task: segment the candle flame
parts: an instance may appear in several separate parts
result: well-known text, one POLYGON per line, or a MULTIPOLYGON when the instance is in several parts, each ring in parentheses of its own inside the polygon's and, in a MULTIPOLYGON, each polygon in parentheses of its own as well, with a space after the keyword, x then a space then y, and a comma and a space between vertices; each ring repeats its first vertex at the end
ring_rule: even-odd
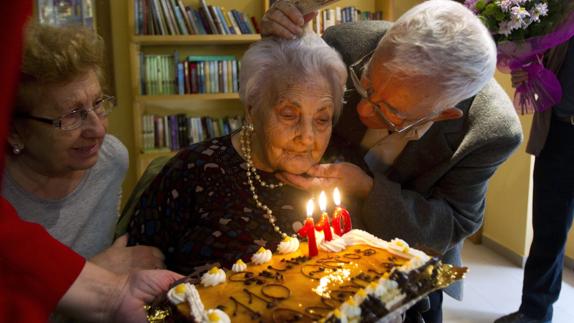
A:
POLYGON ((308 217, 312 217, 314 210, 314 203, 313 199, 310 199, 307 203, 307 215, 308 217))
POLYGON ((333 192, 333 199, 336 206, 340 206, 341 202, 341 198, 339 189, 336 187, 333 192))
POLYGON ((323 212, 327 211, 326 210, 327 200, 326 195, 324 191, 321 191, 319 198, 319 202, 320 210, 323 212))

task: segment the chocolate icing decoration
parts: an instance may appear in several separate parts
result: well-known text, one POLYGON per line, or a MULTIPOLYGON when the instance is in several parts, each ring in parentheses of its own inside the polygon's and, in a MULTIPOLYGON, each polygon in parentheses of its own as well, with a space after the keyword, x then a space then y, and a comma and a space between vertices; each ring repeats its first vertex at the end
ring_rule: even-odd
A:
POLYGON ((319 259, 315 262, 320 263, 331 262, 336 261, 340 263, 347 264, 351 263, 348 261, 341 259, 341 257, 337 255, 338 256, 332 256, 320 259, 319 259))
POLYGON ((266 308, 272 308, 276 306, 276 301, 274 300, 271 301, 264 298, 263 297, 256 294, 246 288, 243 289, 243 290, 248 296, 248 304, 252 304, 253 297, 254 297, 260 300, 266 304, 266 308))
POLYGON ((238 315, 237 314, 238 307, 241 306, 245 308, 251 315, 252 316, 250 316, 252 320, 256 320, 260 318, 261 316, 262 315, 258 312, 250 308, 248 305, 244 304, 236 299, 234 296, 230 296, 230 298, 234 303, 234 310, 232 314, 234 316, 238 315))
POLYGON ((287 268, 282 269, 273 267, 272 265, 269 265, 267 268, 271 270, 274 270, 279 272, 283 272, 291 268, 293 267, 287 266, 285 267, 287 268))
POLYGON ((321 273, 325 271, 325 268, 320 265, 312 264, 306 264, 301 267, 301 274, 306 277, 312 279, 318 279, 321 277, 316 277, 312 274, 317 273, 321 273), (304 269, 308 267, 313 267, 320 268, 317 270, 308 272, 307 274, 304 269))
POLYGON ((278 284, 272 283, 266 285, 261 288, 261 293, 265 296, 272 299, 277 300, 281 300, 288 299, 291 295, 291 291, 288 287, 281 284, 278 284), (288 294, 285 296, 275 296, 270 294, 265 290, 268 289, 276 287, 275 288, 283 289, 288 294))
POLYGON ((376 250, 370 248, 365 250, 361 253, 365 256, 371 256, 375 254, 376 254, 376 250))
POLYGON ((285 308, 277 308, 272 313, 273 322, 279 323, 288 322, 314 322, 313 318, 305 313, 296 310, 285 308))
POLYGON ((229 280, 235 282, 244 282, 254 277, 254 272, 244 271, 242 272, 234 272, 229 276, 229 280), (241 275, 244 277, 240 278, 236 278, 236 276, 240 276, 241 275))
POLYGON ((357 254, 347 253, 343 255, 343 257, 348 259, 355 260, 359 260, 363 257, 359 254, 357 254))
POLYGON ((340 303, 330 298, 321 297, 321 303, 328 307, 332 309, 332 310, 338 307, 340 303), (330 302, 334 303, 332 304, 328 303, 330 302))

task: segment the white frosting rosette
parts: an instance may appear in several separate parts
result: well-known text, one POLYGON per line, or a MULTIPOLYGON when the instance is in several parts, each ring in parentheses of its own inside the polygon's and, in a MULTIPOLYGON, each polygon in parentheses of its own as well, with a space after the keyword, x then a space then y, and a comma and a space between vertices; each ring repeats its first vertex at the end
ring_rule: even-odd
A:
POLYGON ((201 283, 204 287, 215 286, 220 284, 226 281, 226 276, 225 272, 221 269, 216 267, 213 267, 201 277, 201 283))
POLYGON ((190 288, 191 284, 187 283, 180 283, 168 291, 167 296, 168 300, 175 305, 182 303, 186 300, 189 288, 190 288))
POLYGON ((333 235, 333 239, 327 242, 324 238, 320 241, 319 246, 320 249, 327 252, 339 252, 343 250, 347 247, 347 245, 344 239, 336 235, 333 235))
POLYGON ((277 252, 280 254, 288 254, 297 251, 300 245, 299 240, 296 238, 287 236, 279 244, 277 248, 277 252))
POLYGON ((262 247, 254 254, 253 254, 251 258, 251 262, 256 265, 260 265, 269 262, 272 258, 272 252, 269 250, 262 247))
POLYGON ((247 266, 242 260, 243 259, 239 259, 233 264, 232 269, 232 271, 237 273, 238 272, 242 272, 246 270, 247 266))
POLYGON ((231 321, 229 317, 225 312, 218 309, 209 309, 206 313, 207 318, 206 322, 211 323, 230 323, 231 321))

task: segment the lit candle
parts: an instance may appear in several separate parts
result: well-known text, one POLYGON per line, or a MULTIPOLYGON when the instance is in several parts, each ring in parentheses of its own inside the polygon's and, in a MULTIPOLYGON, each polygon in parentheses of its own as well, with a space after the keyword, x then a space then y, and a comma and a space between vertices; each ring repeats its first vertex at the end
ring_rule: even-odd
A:
POLYGON ((318 255, 318 250, 316 242, 315 233, 315 227, 313 219, 314 204, 312 199, 310 199, 307 204, 307 218, 304 225, 297 233, 302 237, 307 237, 308 243, 309 258, 313 257, 318 255))
POLYGON ((328 215, 326 211, 326 206, 327 202, 326 195, 324 191, 323 190, 320 194, 319 200, 319 204, 321 212, 321 216, 319 221, 316 226, 317 230, 319 231, 323 231, 324 233, 325 241, 331 241, 332 239, 332 234, 330 225, 328 215))
POLYGON ((336 234, 340 235, 349 232, 352 228, 352 224, 349 212, 344 208, 340 207, 341 201, 341 197, 338 188, 335 188, 333 194, 333 199, 336 206, 334 213, 333 220, 333 226, 336 234), (341 222, 343 222, 343 228, 341 232, 341 222))

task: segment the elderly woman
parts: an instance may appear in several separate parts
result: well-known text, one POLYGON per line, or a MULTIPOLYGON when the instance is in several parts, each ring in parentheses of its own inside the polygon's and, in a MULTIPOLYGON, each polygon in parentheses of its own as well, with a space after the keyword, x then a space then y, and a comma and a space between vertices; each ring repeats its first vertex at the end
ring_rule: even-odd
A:
POLYGON ((102 87, 103 41, 92 30, 75 27, 63 28, 32 24, 27 29, 21 71, 21 77, 14 109, 14 119, 9 136, 6 166, 3 179, 2 196, 10 202, 23 219, 43 225, 52 236, 92 262, 116 272, 126 272, 134 267, 156 267, 162 265, 162 257, 159 251, 151 248, 126 248, 126 236, 112 245, 113 235, 120 198, 121 184, 128 166, 127 150, 118 139, 106 133, 108 115, 114 106, 114 98, 104 94, 102 87))
POLYGON ((130 244, 155 245, 165 253, 167 268, 185 274, 197 273, 217 263, 229 268, 239 258, 246 260, 262 246, 274 250, 284 235, 293 235, 305 216, 303 208, 308 194, 283 185, 275 179, 275 173, 279 171, 301 174, 320 161, 329 141, 333 124, 340 112, 346 77, 346 68, 339 55, 316 34, 308 34, 298 40, 265 39, 255 44, 244 54, 240 76, 240 97, 245 107, 246 123, 241 130, 232 134, 194 145, 182 151, 169 161, 142 196, 129 225, 130 244))

